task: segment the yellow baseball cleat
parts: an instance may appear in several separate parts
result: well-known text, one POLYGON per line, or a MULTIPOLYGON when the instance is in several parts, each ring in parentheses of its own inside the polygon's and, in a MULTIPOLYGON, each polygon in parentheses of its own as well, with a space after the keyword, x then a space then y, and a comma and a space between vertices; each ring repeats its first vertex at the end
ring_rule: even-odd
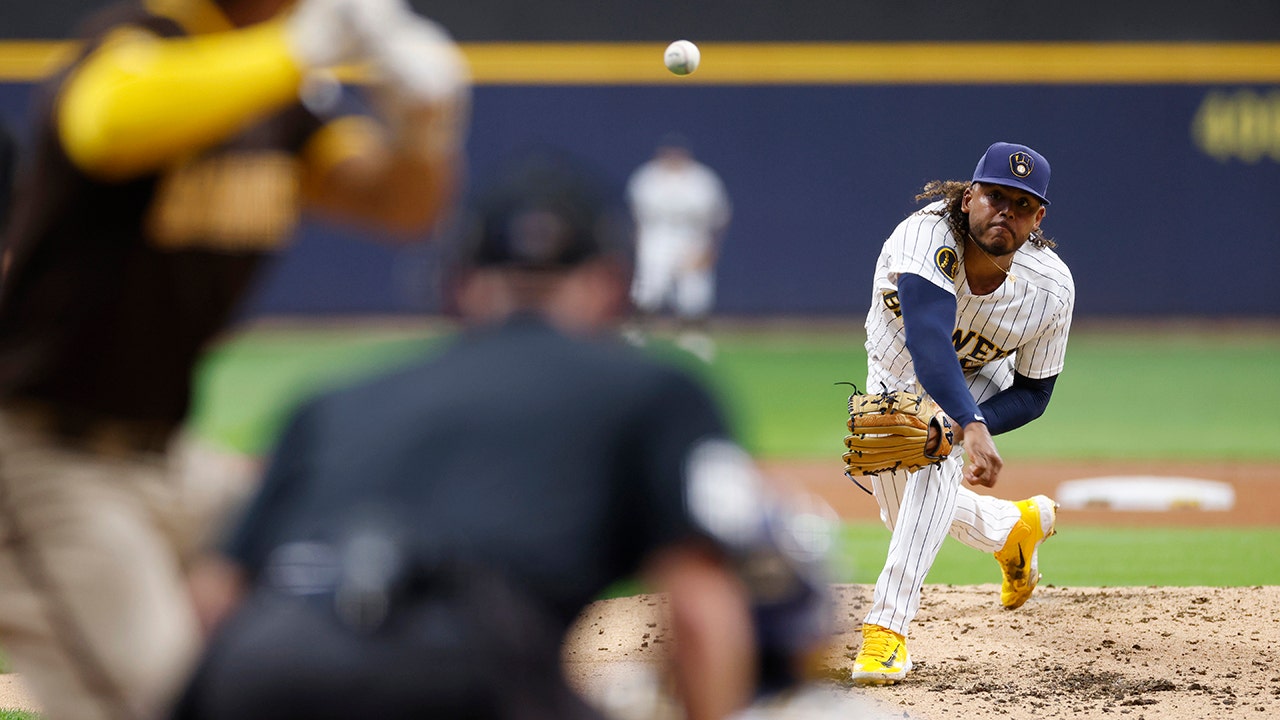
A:
POLYGON ((892 685, 904 679, 913 666, 903 636, 879 625, 866 624, 862 625, 863 643, 852 668, 852 680, 859 685, 892 685))
POLYGON ((1039 495, 1014 503, 1021 513, 1021 518, 1013 527, 1004 548, 994 554, 1002 569, 1003 577, 1001 592, 1001 603, 1007 609, 1015 609, 1023 605, 1031 596, 1041 577, 1038 567, 1038 547, 1049 537, 1056 533, 1056 517, 1057 503, 1045 495, 1039 495))

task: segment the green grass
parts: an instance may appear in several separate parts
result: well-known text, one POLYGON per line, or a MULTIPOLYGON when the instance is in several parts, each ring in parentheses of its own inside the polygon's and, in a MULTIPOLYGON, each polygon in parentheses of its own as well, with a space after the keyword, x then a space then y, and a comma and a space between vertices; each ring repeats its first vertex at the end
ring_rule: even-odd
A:
POLYGON ((253 334, 233 340, 209 354, 197 373, 193 399, 194 426, 197 432, 226 446, 246 452, 257 453, 266 451, 289 413, 300 401, 315 393, 388 368, 429 351, 438 344, 438 337, 424 332, 402 333, 313 330, 253 334))
MULTIPOLYGON (((1045 583, 1060 587, 1207 586, 1280 585, 1280 556, 1271 550, 1280 546, 1280 529, 1201 529, 1072 527, 1061 532, 1041 548, 1039 560, 1045 583)), ((880 523, 859 522, 841 525, 830 561, 832 580, 838 583, 874 584, 885 560, 890 532, 880 523)), ((1001 575, 994 558, 947 538, 927 579, 927 583, 960 585, 999 584, 1001 575)), ((610 588, 605 597, 629 596, 646 590, 637 580, 626 580, 610 588)))
POLYGON ((747 333, 721 334, 717 339, 717 358, 710 367, 662 340, 649 344, 650 352, 664 361, 679 365, 702 377, 720 400, 741 443, 761 457, 811 458, 830 457, 834 448, 842 448, 847 398, 852 389, 838 381, 863 383, 866 373, 865 353, 856 337, 829 334, 772 332, 764 334, 747 333))
MULTIPOLYGON (((1223 529, 1074 527, 1063 530, 1044 545, 1039 554, 1044 581, 1057 586, 1243 586, 1280 584, 1280 556, 1273 549, 1280 546, 1280 528, 1223 529)), ((887 553, 889 530, 877 523, 851 523, 842 528, 832 567, 838 582, 874 583, 887 553)), ((999 583, 1000 573, 993 558, 948 537, 928 577, 928 583, 957 584, 999 583)))
POLYGON ((1280 413, 1273 411, 1280 397, 1280 338, 1273 335, 1143 334, 1132 335, 1080 333, 1070 341, 1066 368, 1057 385, 1048 411, 1042 419, 999 439, 1001 450, 1009 455, 1079 459, 1094 458, 1160 458, 1260 460, 1280 460, 1280 413))
POLYGON ((736 428, 743 443, 754 452, 764 457, 829 457, 842 447, 847 415, 847 397, 853 389, 837 382, 853 382, 863 387, 866 375, 866 358, 860 338, 851 333, 847 338, 807 335, 770 335, 764 343, 759 337, 736 335, 722 339, 717 363, 709 377, 736 422, 736 428))
MULTIPOLYGON (((1280 336, 1163 333, 1130 334, 1077 332, 1070 342, 1066 369, 1059 379, 1048 412, 1037 421, 999 438, 998 444, 1005 459, 1031 457, 1043 459, 1197 459, 1280 460, 1280 443, 1266 440, 1280 436, 1280 414, 1272 410, 1280 398, 1280 336)), ((839 447, 843 436, 844 400, 851 389, 832 384, 842 380, 863 384, 866 374, 860 327, 853 326, 845 338, 807 334, 725 337, 712 379, 738 418, 742 439, 754 452, 767 457, 826 457, 839 447)))
MULTIPOLYGON (((1077 332, 1071 341, 1067 364, 1045 417, 998 440, 1005 459, 1171 459, 1280 460, 1280 444, 1266 439, 1280 437, 1280 413, 1272 411, 1280 395, 1280 338, 1274 335, 1149 333, 1141 335, 1077 332)), ((653 353, 701 372, 721 397, 745 446, 762 457, 826 458, 841 447, 845 400, 850 390, 838 381, 864 382, 866 373, 860 326, 851 322, 847 333, 788 332, 722 333, 716 363, 708 369, 664 343, 654 343, 653 353)), ((195 417, 197 430, 230 446, 254 452, 266 448, 288 410, 307 394, 405 360, 432 347, 431 336, 424 331, 392 334, 368 332, 303 331, 243 337, 212 354, 198 375, 195 417)))

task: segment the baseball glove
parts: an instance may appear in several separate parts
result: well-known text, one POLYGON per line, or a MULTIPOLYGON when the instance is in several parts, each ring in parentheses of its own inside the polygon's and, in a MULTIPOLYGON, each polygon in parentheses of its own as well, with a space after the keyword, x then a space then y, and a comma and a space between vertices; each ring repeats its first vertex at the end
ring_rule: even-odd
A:
POLYGON ((886 391, 876 394, 857 393, 855 388, 855 393, 848 398, 849 417, 847 424, 850 433, 845 439, 846 452, 843 457, 849 477, 900 469, 913 471, 941 461, 952 451, 954 435, 951 423, 938 405, 927 396, 907 391, 886 391), (930 427, 937 429, 930 439, 930 427))

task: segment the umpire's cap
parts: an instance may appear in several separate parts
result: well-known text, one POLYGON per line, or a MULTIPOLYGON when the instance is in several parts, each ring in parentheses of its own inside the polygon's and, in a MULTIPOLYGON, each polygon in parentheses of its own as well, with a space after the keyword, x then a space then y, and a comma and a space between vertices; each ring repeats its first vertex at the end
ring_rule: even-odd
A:
POLYGON ((1028 146, 1005 142, 996 142, 989 147, 979 161, 975 169, 972 181, 1009 186, 1021 189, 1034 195, 1046 206, 1050 204, 1047 198, 1047 192, 1050 176, 1050 165, 1044 157, 1028 146))
POLYGON ((561 270, 575 267, 589 260, 610 256, 628 264, 630 260, 630 234, 624 211, 613 186, 586 167, 583 162, 555 149, 541 149, 522 153, 509 161, 497 175, 497 180, 472 205, 463 224, 456 261, 461 266, 475 268, 503 267, 530 270, 561 270))

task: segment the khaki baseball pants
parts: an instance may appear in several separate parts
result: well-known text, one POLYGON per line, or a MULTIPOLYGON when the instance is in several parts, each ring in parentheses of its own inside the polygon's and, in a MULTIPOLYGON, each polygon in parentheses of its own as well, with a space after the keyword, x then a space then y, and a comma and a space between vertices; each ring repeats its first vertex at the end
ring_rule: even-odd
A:
POLYGON ((161 715, 194 661, 199 635, 182 575, 179 548, 192 543, 181 534, 198 526, 163 453, 138 453, 109 456, 65 447, 35 432, 17 427, 13 417, 0 412, 0 646, 41 703, 41 715, 48 720, 150 720, 161 715))

